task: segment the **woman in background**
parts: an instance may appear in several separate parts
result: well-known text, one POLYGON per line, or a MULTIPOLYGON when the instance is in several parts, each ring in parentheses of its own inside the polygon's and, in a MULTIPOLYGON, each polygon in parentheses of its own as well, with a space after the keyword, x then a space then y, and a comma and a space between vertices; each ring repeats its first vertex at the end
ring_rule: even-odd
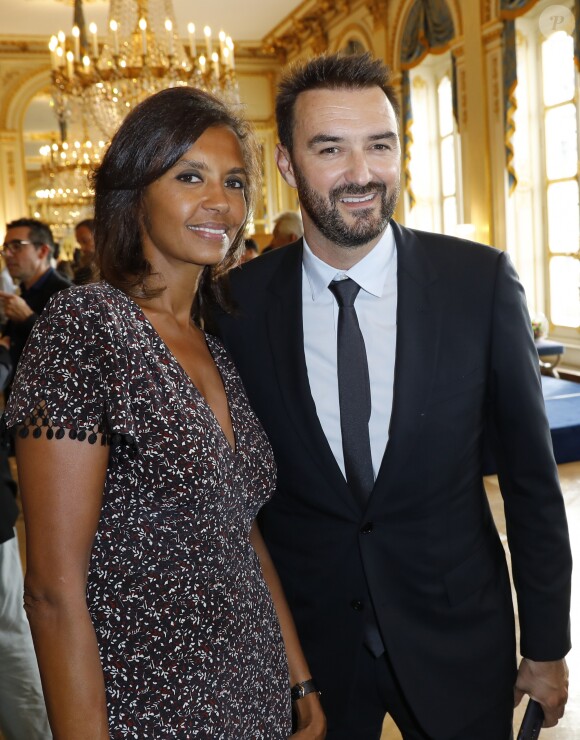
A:
MULTIPOLYGON (((285 740, 290 734, 290 686, 310 678, 281 589, 254 518, 273 492, 275 471, 271 449, 248 403, 239 377, 220 343, 200 329, 192 318, 206 299, 226 305, 215 280, 239 259, 245 227, 257 188, 256 144, 245 123, 214 97, 192 88, 171 88, 148 98, 130 113, 114 138, 95 177, 96 243, 102 282, 70 289, 55 299, 37 323, 18 373, 7 413, 7 426, 17 428, 16 451, 27 530, 26 608, 32 629, 51 724, 56 740, 121 738, 201 738, 285 740)), ((298 701, 299 739, 324 737, 324 721, 316 692, 298 701)))

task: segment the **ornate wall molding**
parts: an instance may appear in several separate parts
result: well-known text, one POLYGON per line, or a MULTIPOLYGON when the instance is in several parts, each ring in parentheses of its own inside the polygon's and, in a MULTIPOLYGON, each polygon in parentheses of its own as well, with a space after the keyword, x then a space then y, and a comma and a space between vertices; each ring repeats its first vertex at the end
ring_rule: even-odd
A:
POLYGON ((262 47, 265 54, 274 54, 282 64, 286 63, 288 58, 299 54, 306 48, 310 49, 316 54, 327 51, 329 42, 329 27, 339 19, 348 17, 351 11, 352 0, 313 0, 310 2, 304 3, 288 18, 264 38, 262 47))
POLYGON ((344 48, 347 42, 353 39, 357 41, 363 46, 365 50, 373 51, 373 45, 372 40, 366 28, 361 23, 353 22, 342 28, 339 35, 333 39, 332 46, 332 51, 338 51, 344 48))
POLYGON ((481 7, 481 21, 482 25, 489 23, 498 18, 500 14, 499 0, 483 0, 481 7))
POLYGON ((493 20, 482 27, 482 35, 484 47, 489 48, 502 43, 503 31, 503 23, 498 20, 493 20))
POLYGON ((28 56, 33 55, 39 55, 46 56, 48 53, 48 42, 39 40, 15 39, 7 37, 0 37, 0 57, 25 54, 28 56))
POLYGON ((375 30, 380 26, 386 26, 387 22, 387 8, 388 4, 387 0, 365 0, 365 4, 373 20, 375 30))
POLYGON ((17 75, 11 75, 9 85, 0 87, 2 94, 0 101, 0 128, 11 130, 22 131, 25 112, 33 97, 47 88, 50 84, 50 65, 42 66, 27 67, 23 69, 21 64, 17 75))

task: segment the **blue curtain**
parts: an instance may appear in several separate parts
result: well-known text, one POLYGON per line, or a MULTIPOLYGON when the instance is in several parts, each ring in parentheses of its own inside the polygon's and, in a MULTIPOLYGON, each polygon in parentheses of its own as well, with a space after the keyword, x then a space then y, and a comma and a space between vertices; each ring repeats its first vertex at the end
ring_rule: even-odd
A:
POLYGON ((459 114, 458 93, 457 66, 455 55, 452 52, 451 58, 452 64, 452 102, 453 114, 458 132, 460 129, 460 119, 459 114))
POLYGON ((504 126, 505 146, 506 166, 508 179, 509 195, 513 193, 517 185, 517 177, 514 166, 513 134, 515 133, 515 123, 514 118, 517 107, 515 92, 517 85, 517 67, 515 25, 515 20, 505 20, 503 30, 503 76, 504 98, 504 126))
POLYGON ((401 69, 409 69, 417 65, 430 52, 440 53, 446 50, 449 44, 455 35, 453 21, 446 0, 415 0, 409 12, 403 35, 401 54, 401 69))
POLYGON ((503 86, 504 108, 504 128, 506 167, 508 179, 508 185, 510 196, 514 191, 517 185, 517 177, 514 166, 513 135, 515 131, 514 115, 517 108, 517 103, 515 93, 517 85, 517 59, 516 52, 515 19, 526 12, 536 4, 537 0, 501 0, 500 11, 504 22, 503 33, 503 86))
POLYGON ((521 15, 531 8, 538 0, 501 0, 501 17, 504 19, 510 19, 512 20, 521 15))

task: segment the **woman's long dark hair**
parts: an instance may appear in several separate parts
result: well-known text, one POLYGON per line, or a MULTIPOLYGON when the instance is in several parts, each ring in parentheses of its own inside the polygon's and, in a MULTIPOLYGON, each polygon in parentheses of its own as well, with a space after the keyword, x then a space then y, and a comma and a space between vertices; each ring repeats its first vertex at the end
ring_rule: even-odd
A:
POLYGON ((144 256, 141 241, 142 201, 145 189, 170 169, 208 128, 215 126, 228 126, 238 137, 248 175, 246 193, 247 210, 246 219, 221 263, 212 267, 205 267, 200 280, 197 299, 197 310, 205 300, 228 308, 219 277, 236 264, 244 248, 244 229, 253 209, 259 186, 258 146, 248 123, 233 112, 226 104, 210 94, 191 87, 176 87, 164 90, 144 100, 130 112, 113 138, 100 166, 93 175, 95 195, 95 243, 101 277, 133 297, 152 298, 164 289, 149 285, 152 268, 144 256))

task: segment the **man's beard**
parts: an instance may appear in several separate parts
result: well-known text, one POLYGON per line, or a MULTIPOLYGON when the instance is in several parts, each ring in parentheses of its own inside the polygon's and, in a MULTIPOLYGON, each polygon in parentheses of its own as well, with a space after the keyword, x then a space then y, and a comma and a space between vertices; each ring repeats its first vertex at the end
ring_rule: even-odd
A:
POLYGON ((379 237, 385 229, 395 210, 399 195, 400 186, 398 181, 389 194, 386 185, 380 182, 371 182, 363 186, 352 184, 330 190, 328 200, 312 189, 300 170, 294 166, 294 173, 300 204, 322 235, 331 242, 343 248, 355 248, 366 244, 379 237), (379 215, 374 216, 374 207, 360 208, 351 212, 354 223, 348 224, 339 211, 338 202, 341 197, 365 195, 372 192, 377 193, 381 198, 379 215))

